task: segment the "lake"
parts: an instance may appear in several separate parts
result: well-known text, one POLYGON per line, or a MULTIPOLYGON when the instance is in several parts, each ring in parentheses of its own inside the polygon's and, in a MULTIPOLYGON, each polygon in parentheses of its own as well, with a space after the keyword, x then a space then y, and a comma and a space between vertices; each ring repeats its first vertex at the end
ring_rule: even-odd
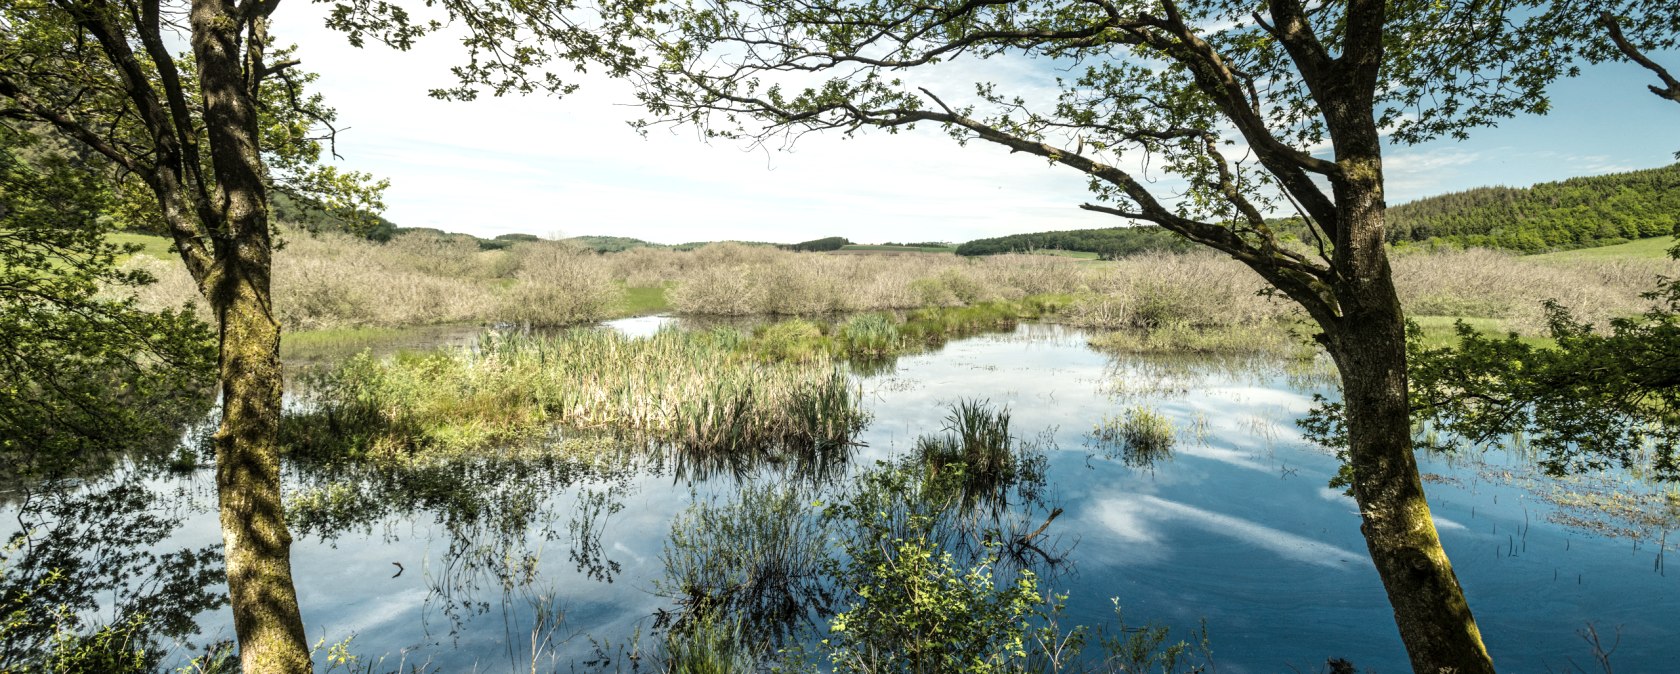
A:
MULTIPOLYGON (((859 470, 909 453, 919 435, 940 432, 952 402, 978 398, 1010 411, 1012 432, 1044 456, 1042 503, 1017 515, 1036 527, 1050 508, 1060 508, 1044 539, 1066 560, 1044 582, 1067 597, 1067 624, 1110 621, 1117 603, 1130 624, 1160 623, 1187 640, 1204 620, 1218 672, 1318 671, 1327 657, 1342 657, 1376 673, 1409 670, 1380 581, 1366 552, 1354 501, 1327 485, 1339 467, 1334 455, 1304 440, 1294 421, 1312 408, 1314 394, 1335 398, 1336 389, 1322 362, 1107 355, 1089 349, 1081 331, 1023 324, 1012 332, 961 339, 858 379, 872 419, 846 464, 825 478, 843 482, 859 470), (1177 439, 1170 455, 1142 461, 1095 437, 1093 427, 1136 407, 1170 419, 1177 439)), ((288 495, 305 497, 293 547, 294 572, 311 641, 336 642, 354 634, 351 650, 386 663, 425 664, 443 671, 592 671, 586 662, 609 656, 612 668, 630 666, 621 654, 638 642, 648 651, 661 613, 674 607, 658 590, 673 519, 694 503, 728 502, 748 485, 790 479, 791 468, 773 466, 710 470, 664 457, 635 455, 616 462, 545 458, 466 461, 398 474, 288 467, 288 495)), ((1680 618, 1680 579, 1666 577, 1664 535, 1617 536, 1617 522, 1565 505, 1559 494, 1590 491, 1593 481, 1560 483, 1539 477, 1515 453, 1471 451, 1457 456, 1419 455, 1437 525, 1497 665, 1508 672, 1593 670, 1591 647, 1576 632, 1593 623, 1621 672, 1674 672, 1680 660, 1670 641, 1680 618)), ((133 502, 160 516, 129 544, 156 554, 219 544, 211 473, 202 470, 184 476, 122 471, 151 496, 133 502)), ((193 643, 231 637, 230 614, 222 608, 195 616, 203 633, 193 643)), ((667 319, 634 319, 614 326, 636 335, 660 328, 667 319)), ((133 529, 87 520, 79 537, 133 529)), ((17 531, 18 497, 0 515, 6 534, 17 531)), ((134 519, 127 506, 91 511, 134 519)))

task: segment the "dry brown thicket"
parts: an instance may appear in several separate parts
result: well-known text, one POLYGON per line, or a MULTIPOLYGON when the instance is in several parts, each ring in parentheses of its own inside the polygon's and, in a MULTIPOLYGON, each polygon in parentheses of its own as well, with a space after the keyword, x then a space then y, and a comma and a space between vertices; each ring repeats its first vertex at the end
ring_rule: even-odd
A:
POLYGON ((1640 294, 1653 289, 1658 275, 1673 275, 1678 270, 1674 261, 1663 259, 1593 259, 1553 260, 1528 258, 1497 251, 1476 249, 1460 251, 1411 253, 1396 256, 1393 262, 1398 290, 1409 315, 1490 318, 1503 320, 1509 329, 1527 333, 1540 333, 1546 326, 1543 303, 1553 299, 1579 316, 1601 326, 1612 318, 1639 313, 1652 307, 1640 294))
MULTIPOLYGON (((1210 252, 1143 255, 1108 264, 1049 255, 1003 255, 974 259, 945 255, 829 255, 727 243, 686 251, 641 248, 604 256, 560 242, 532 242, 497 251, 482 251, 471 241, 411 233, 384 245, 340 235, 289 234, 276 258, 275 303, 286 328, 293 330, 483 322, 555 325, 600 319, 610 314, 625 287, 663 287, 672 310, 688 315, 812 314, 961 305, 1050 294, 1070 297, 1060 321, 1095 328, 1229 327, 1298 319, 1301 313, 1289 302, 1262 296, 1263 280, 1235 261, 1210 252)), ((1533 334, 1544 329, 1543 301, 1554 299, 1594 322, 1639 312, 1650 304, 1640 296, 1660 274, 1675 274, 1675 263, 1667 260, 1542 260, 1483 250, 1404 253, 1393 258, 1397 283, 1409 315, 1497 319, 1510 329, 1533 334)), ((143 266, 161 280, 138 291, 143 304, 158 308, 196 301, 197 294, 180 265, 137 256, 129 264, 143 266)))
POLYGON ((509 251, 495 251, 512 263, 514 283, 503 293, 492 319, 504 322, 543 325, 561 325, 599 319, 608 313, 620 292, 609 277, 603 256, 576 246, 553 242, 534 242, 521 245, 509 251))
MULTIPOLYGON (((383 244, 343 235, 289 233, 275 256, 274 298, 278 316, 287 330, 314 330, 359 327, 388 327, 483 322, 523 322, 537 324, 561 324, 602 318, 620 293, 608 279, 600 257, 564 244, 544 242, 521 246, 516 250, 482 251, 472 242, 414 233, 383 244)), ((160 278, 159 283, 141 289, 138 294, 143 305, 156 308, 191 303, 206 317, 206 308, 180 264, 135 255, 127 264, 143 267, 160 278)))

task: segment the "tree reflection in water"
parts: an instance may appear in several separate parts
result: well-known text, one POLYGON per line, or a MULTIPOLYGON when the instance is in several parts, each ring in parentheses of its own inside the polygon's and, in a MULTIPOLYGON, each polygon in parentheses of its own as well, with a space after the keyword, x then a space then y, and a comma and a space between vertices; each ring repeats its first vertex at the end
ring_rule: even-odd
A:
POLYGON ((197 616, 226 605, 220 545, 172 549, 169 543, 187 515, 162 471, 121 462, 104 474, 41 480, 13 487, 5 509, 16 523, 0 553, 0 672, 63 671, 154 672, 172 651, 194 652, 205 645, 188 642, 198 633, 197 616))

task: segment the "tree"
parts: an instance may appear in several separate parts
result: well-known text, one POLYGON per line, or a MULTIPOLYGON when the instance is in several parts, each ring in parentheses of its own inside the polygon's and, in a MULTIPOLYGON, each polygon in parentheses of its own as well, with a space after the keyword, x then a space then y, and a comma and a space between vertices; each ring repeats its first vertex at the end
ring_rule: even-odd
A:
POLYGON ((811 240, 784 246, 786 249, 795 251, 824 252, 839 250, 844 247, 853 243, 849 240, 843 237, 834 236, 811 240))
POLYGON ((1637 471, 1659 480, 1680 481, 1680 284, 1669 278, 1653 296, 1662 298, 1662 305, 1641 316, 1614 320, 1606 333, 1574 319, 1567 310, 1555 304, 1547 305, 1555 347, 1537 347, 1512 334, 1500 338, 1482 335, 1460 322, 1458 345, 1434 350, 1415 345, 1412 361, 1414 408, 1445 430, 1474 444, 1500 445, 1505 437, 1523 433, 1548 473, 1559 475, 1616 467, 1637 471))
MULTIPOLYGON (((211 308, 217 322, 222 421, 215 438, 217 485, 229 594, 244 672, 308 672, 310 665, 289 562, 289 543, 280 496, 278 429, 281 411, 280 328, 272 308, 270 288, 272 266, 271 193, 284 192, 306 207, 378 232, 380 181, 320 164, 324 139, 315 132, 333 133, 334 112, 304 88, 312 79, 289 50, 278 50, 268 28, 278 0, 0 0, 0 117, 43 125, 106 161, 123 197, 117 215, 167 234, 211 308), (169 50, 185 41, 191 53, 178 56, 169 50)), ((636 59, 605 26, 588 26, 567 16, 574 6, 510 0, 446 0, 425 4, 451 23, 466 26, 469 64, 454 69, 462 85, 432 92, 440 98, 473 99, 481 86, 495 93, 564 93, 574 88, 547 67, 593 60, 620 74, 636 59)), ((446 21, 416 20, 401 3, 338 0, 327 22, 358 47, 370 39, 404 50, 446 21)))
POLYGON ((276 1, 194 0, 189 7, 155 0, 6 0, 0 3, 0 116, 49 128, 102 158, 128 200, 121 210, 166 232, 214 313, 218 330, 221 425, 215 436, 216 476, 228 592, 245 672, 299 672, 311 669, 289 561, 290 540, 281 503, 277 432, 281 411, 280 327, 272 308, 270 286, 273 247, 268 197, 273 186, 286 185, 329 206, 377 205, 378 184, 316 164, 323 147, 309 131, 332 122, 331 111, 301 90, 309 78, 294 71, 297 61, 275 48, 267 29, 276 1), (191 56, 170 52, 178 32, 187 35, 191 56))
MULTIPOLYGON (((1429 349, 1414 343, 1412 366, 1414 410, 1456 436, 1478 444, 1500 445, 1505 437, 1523 432, 1540 455, 1542 468, 1555 475, 1615 467, 1644 472, 1655 480, 1680 481, 1680 278, 1660 278, 1656 289, 1646 295, 1656 305, 1643 315, 1612 320, 1607 331, 1576 320, 1566 308, 1548 302, 1549 332, 1556 347, 1536 347, 1513 334, 1490 338, 1460 322, 1456 347, 1429 349)), ((1593 62, 1624 59, 1652 72, 1662 86, 1647 87, 1658 97, 1680 103, 1680 85, 1665 67, 1648 57, 1647 52, 1680 44, 1680 12, 1672 4, 1632 0, 1619 3, 1557 3, 1530 28, 1537 48, 1558 49, 1593 62)), ((1680 260, 1679 242, 1669 255, 1680 260)))
POLYGON ((109 298, 102 291, 136 286, 150 281, 143 273, 120 270, 117 257, 134 252, 105 240, 111 226, 102 215, 113 195, 102 181, 76 166, 76 162, 30 134, 0 127, 0 381, 0 461, 6 461, 12 479, 33 480, 68 473, 79 474, 90 462, 172 445, 180 438, 181 427, 203 415, 214 362, 209 331, 187 311, 149 313, 136 308, 134 300, 109 298))
POLYGON ((753 0, 701 2, 637 17, 660 68, 638 76, 643 100, 659 121, 700 123, 710 137, 755 139, 820 130, 906 129, 918 124, 938 126, 959 142, 985 141, 1080 172, 1096 197, 1085 209, 1158 226, 1242 261, 1309 314, 1342 375, 1352 494, 1361 507, 1362 529, 1416 672, 1490 672, 1494 668, 1429 515, 1410 439, 1404 320, 1384 247, 1383 136, 1406 142, 1466 134, 1474 127, 1515 113, 1545 111, 1544 86, 1562 73, 1558 59, 1512 60, 1522 42, 1496 7, 1482 3, 1358 0, 1327 2, 1210 0, 910 3, 881 0, 753 0), (911 81, 952 60, 1025 57, 1076 71, 1069 79, 1043 75, 1060 93, 1049 100, 1013 94, 997 83, 979 82, 966 102, 911 81), (1311 234, 1308 246, 1291 245, 1267 219, 1274 212, 1298 214, 1311 234), (1151 185, 1142 168, 1167 171, 1181 181, 1164 190, 1151 185))
POLYGON ((1663 0, 1585 0, 1574 2, 1550 0, 1536 2, 1546 9, 1527 21, 1524 32, 1528 37, 1525 56, 1537 58, 1569 57, 1592 63, 1623 61, 1633 63, 1650 72, 1658 82, 1648 86, 1649 91, 1660 98, 1680 103, 1680 82, 1667 67, 1650 58, 1650 53, 1680 46, 1680 13, 1671 2, 1663 0))

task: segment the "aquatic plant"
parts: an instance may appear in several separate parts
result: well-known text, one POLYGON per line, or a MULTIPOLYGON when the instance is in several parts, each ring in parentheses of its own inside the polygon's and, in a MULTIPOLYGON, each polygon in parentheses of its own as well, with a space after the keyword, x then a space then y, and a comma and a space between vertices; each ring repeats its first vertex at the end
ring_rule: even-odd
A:
POLYGON ((738 641, 757 650, 783 644, 799 631, 816 625, 818 620, 832 614, 834 593, 829 576, 829 525, 810 505, 812 494, 793 485, 748 484, 731 501, 712 499, 693 503, 673 520, 670 535, 660 554, 665 576, 654 582, 655 592, 674 601, 678 611, 664 616, 674 632, 689 632, 689 636, 708 636, 708 629, 726 623, 738 641))
MULTIPOLYGON (((1150 408, 1143 406, 1133 406, 1124 411, 1122 415, 1106 415, 1096 423, 1088 436, 1089 442, 1111 459, 1120 458, 1128 468, 1153 469, 1156 463, 1170 459, 1176 439, 1175 427, 1170 419, 1150 408)), ((1205 428, 1199 425, 1192 431, 1205 434, 1205 428)), ((1198 424, 1206 423, 1198 419, 1198 424)))
POLYGON ((819 353, 802 362, 762 362, 737 351, 727 333, 662 331, 646 339, 632 339, 612 331, 579 329, 543 336, 492 332, 473 347, 376 359, 363 354, 334 369, 305 374, 300 409, 286 418, 287 439, 295 451, 389 455, 429 452, 467 452, 502 446, 548 441, 555 432, 598 433, 705 454, 779 448, 828 449, 845 446, 866 421, 860 390, 830 358, 819 353))
POLYGON ((760 658, 743 637, 739 623, 724 621, 709 613, 702 613, 681 626, 668 632, 663 644, 664 673, 669 674, 739 674, 758 671, 760 658))
POLYGON ((852 317, 840 326, 839 333, 843 351, 850 357, 878 357, 893 354, 900 348, 900 336, 897 322, 890 315, 879 313, 868 313, 852 317))

